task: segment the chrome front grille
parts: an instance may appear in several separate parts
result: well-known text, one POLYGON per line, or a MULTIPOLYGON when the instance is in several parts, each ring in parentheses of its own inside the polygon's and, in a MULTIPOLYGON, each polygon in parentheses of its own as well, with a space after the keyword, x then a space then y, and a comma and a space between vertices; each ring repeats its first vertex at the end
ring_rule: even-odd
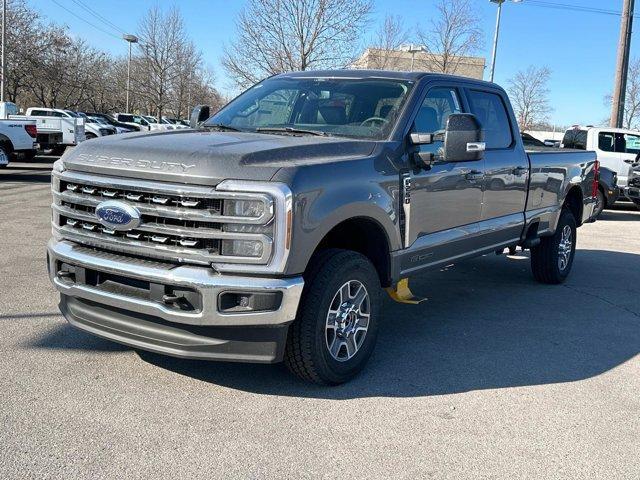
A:
POLYGON ((236 264, 267 265, 273 254, 273 238, 262 233, 227 231, 226 226, 265 226, 274 221, 275 214, 272 196, 263 193, 219 191, 215 188, 120 178, 69 171, 53 173, 53 227, 58 236, 79 243, 106 250, 178 262, 201 264, 236 264), (105 200, 118 200, 133 206, 140 212, 141 224, 129 231, 116 231, 101 224, 95 213, 96 207, 105 200), (224 215, 224 200, 250 200, 263 202, 264 207, 260 216, 248 217, 224 215), (222 242, 226 240, 238 240, 259 241, 262 246, 260 257, 222 255, 222 242))

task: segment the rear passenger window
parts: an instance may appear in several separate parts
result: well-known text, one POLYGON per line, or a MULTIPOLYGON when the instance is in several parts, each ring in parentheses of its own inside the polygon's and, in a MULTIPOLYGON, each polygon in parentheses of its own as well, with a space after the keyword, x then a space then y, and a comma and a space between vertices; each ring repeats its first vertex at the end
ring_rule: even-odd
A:
POLYGON ((493 93, 474 90, 469 91, 469 99, 471 111, 478 119, 484 131, 486 147, 489 149, 502 149, 510 147, 513 142, 513 139, 508 115, 502 98, 498 95, 493 93))
POLYGON ((616 141, 614 133, 605 132, 601 132, 598 136, 598 146, 599 150, 607 152, 616 152, 615 145, 615 141, 616 141))
POLYGON ((563 148, 571 149, 575 149, 586 150, 587 136, 587 130, 573 129, 571 130, 567 130, 563 138, 562 143, 563 148))

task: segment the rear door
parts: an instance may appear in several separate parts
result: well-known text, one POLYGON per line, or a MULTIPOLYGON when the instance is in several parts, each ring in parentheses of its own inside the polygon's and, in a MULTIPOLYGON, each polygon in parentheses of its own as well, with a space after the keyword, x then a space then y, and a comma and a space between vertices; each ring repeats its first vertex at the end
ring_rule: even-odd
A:
POLYGON ((620 141, 615 139, 620 136, 614 131, 604 129, 600 129, 593 132, 595 143, 595 148, 598 160, 601 166, 608 168, 616 172, 619 178, 619 184, 622 186, 626 185, 627 176, 628 176, 629 165, 624 163, 621 153, 616 151, 616 143, 620 141))
POLYGON ((640 135, 629 133, 616 133, 616 151, 620 156, 620 167, 622 171, 618 173, 618 178, 623 177, 622 181, 625 186, 628 182, 628 177, 631 164, 635 162, 637 157, 640 152, 640 135))
POLYGON ((481 89, 469 89, 465 90, 471 112, 476 116, 482 126, 486 143, 485 158, 485 173, 483 183, 484 190, 480 230, 481 234, 489 233, 491 238, 484 239, 491 244, 517 240, 520 235, 524 217, 529 171, 529 162, 520 142, 517 141, 517 129, 511 120, 507 100, 501 90, 481 89))

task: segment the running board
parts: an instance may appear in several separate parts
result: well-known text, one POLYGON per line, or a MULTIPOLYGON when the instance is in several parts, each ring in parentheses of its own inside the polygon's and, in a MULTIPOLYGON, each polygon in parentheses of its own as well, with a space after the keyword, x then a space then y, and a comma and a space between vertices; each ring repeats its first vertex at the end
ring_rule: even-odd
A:
POLYGON ((415 296, 411 291, 409 287, 409 282, 408 278, 404 278, 399 281, 395 287, 391 287, 385 288, 390 297, 395 301, 401 303, 417 305, 427 300, 426 298, 420 297, 415 296))

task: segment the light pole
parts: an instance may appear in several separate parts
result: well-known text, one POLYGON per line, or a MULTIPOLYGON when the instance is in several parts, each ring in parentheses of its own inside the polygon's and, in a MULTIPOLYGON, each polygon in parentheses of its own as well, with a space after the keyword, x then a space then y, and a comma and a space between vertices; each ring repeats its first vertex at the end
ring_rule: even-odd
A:
POLYGON ((425 50, 425 48, 421 46, 415 46, 412 44, 401 47, 401 50, 406 52, 411 53, 411 64, 410 71, 414 71, 414 67, 415 53, 417 53, 425 50))
POLYGON ((136 36, 128 34, 123 35, 123 39, 128 42, 129 46, 128 62, 127 67, 127 72, 126 95, 126 113, 130 113, 129 109, 130 101, 129 103, 130 93, 130 70, 132 54, 132 43, 138 43, 138 39, 136 36))
MULTIPOLYGON (((495 66, 499 33, 501 16, 502 4, 508 0, 490 0, 491 3, 495 3, 498 5, 495 30, 493 45, 492 54, 492 59, 490 73, 490 81, 493 82, 494 78, 495 66)), ((522 0, 510 0, 514 3, 518 3, 522 2, 522 0)))

